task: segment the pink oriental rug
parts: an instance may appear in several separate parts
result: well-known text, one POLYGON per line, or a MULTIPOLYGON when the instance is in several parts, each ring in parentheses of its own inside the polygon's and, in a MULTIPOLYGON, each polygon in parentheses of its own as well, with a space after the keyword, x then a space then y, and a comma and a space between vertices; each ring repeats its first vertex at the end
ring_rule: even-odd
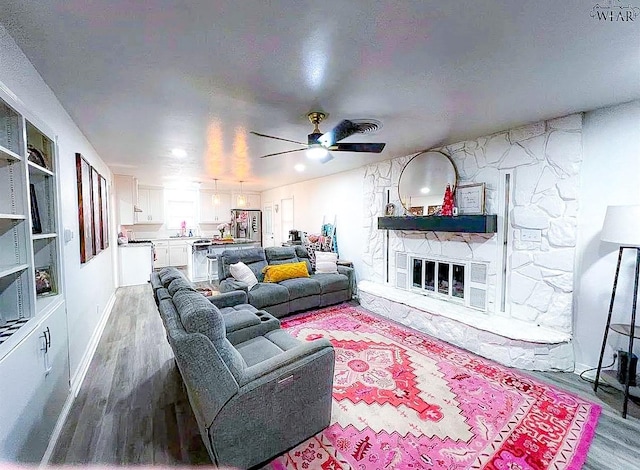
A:
POLYGON ((275 470, 350 469, 494 469, 498 470, 579 469, 584 461, 600 412, 600 407, 507 368, 358 308, 343 305, 298 316, 284 322, 282 326, 299 339, 329 338, 336 352, 332 418, 332 424, 322 432, 274 460, 267 466, 275 470))

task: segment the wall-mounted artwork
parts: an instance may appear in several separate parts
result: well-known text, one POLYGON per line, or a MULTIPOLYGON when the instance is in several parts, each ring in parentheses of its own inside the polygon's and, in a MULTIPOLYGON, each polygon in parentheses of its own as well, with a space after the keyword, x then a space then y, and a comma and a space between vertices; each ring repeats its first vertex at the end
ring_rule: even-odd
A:
POLYGON ((102 237, 101 236, 102 244, 102 248, 105 249, 109 247, 108 210, 108 198, 107 185, 106 181, 104 177, 100 176, 100 208, 101 206, 100 215, 100 222, 102 237))
POLYGON ((108 210, 108 193, 106 179, 83 158, 81 154, 76 153, 76 160, 78 195, 78 207, 81 263, 85 263, 93 257, 109 247, 108 210))
POLYGON ((92 206, 94 224, 93 225, 93 238, 94 242, 93 247, 93 251, 95 255, 99 254, 103 249, 102 238, 102 225, 101 227, 102 219, 101 212, 100 189, 100 176, 94 168, 91 168, 92 206))
POLYGON ((80 241, 80 252, 81 264, 89 261, 94 255, 93 226, 93 210, 91 196, 92 191, 91 178, 91 167, 81 154, 76 153, 77 186, 78 194, 79 235, 80 241))

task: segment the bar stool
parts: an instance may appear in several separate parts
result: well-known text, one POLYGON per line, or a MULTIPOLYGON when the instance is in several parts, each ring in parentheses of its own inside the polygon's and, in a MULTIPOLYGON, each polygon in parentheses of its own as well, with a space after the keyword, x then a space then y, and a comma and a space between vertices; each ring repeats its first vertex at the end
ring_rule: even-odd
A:
POLYGON ((209 283, 218 280, 218 260, 216 254, 209 253, 207 256, 207 278, 209 283))

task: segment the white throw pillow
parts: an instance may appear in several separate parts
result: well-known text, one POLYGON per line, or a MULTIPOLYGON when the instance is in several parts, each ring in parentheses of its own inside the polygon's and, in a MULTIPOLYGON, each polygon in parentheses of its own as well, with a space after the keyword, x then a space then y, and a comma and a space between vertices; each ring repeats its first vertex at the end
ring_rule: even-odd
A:
POLYGON ((323 252, 315 251, 316 263, 316 273, 338 273, 337 266, 337 253, 329 252, 323 252))
POLYGON ((249 290, 259 282, 251 269, 247 265, 242 262, 237 262, 239 263, 229 265, 230 272, 233 278, 236 280, 244 282, 248 284, 248 288, 249 290))

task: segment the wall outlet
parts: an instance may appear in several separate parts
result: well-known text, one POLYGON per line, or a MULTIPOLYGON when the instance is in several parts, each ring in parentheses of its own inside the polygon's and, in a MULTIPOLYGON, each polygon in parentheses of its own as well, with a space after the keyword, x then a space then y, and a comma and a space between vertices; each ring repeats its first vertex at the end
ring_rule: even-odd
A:
POLYGON ((541 240, 541 230, 537 229, 521 229, 520 239, 523 241, 540 242, 541 240))

